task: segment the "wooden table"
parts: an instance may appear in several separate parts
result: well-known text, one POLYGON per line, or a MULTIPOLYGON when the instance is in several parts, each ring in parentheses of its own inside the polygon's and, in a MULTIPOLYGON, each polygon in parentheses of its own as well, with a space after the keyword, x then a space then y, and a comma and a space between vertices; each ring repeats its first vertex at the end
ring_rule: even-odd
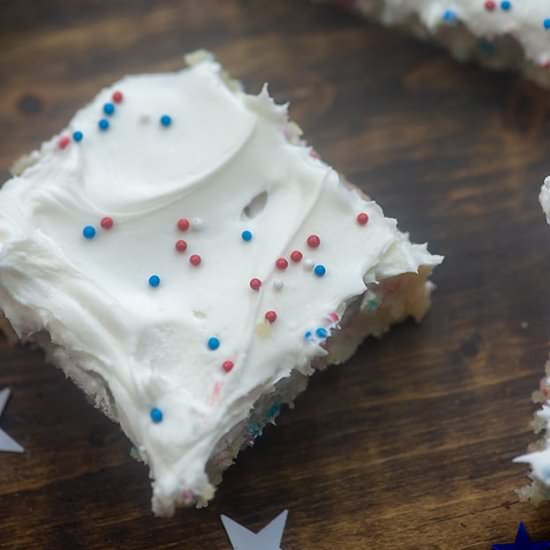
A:
POLYGON ((543 372, 550 332, 550 235, 537 200, 539 186, 550 169, 550 94, 510 74, 497 74, 451 60, 445 52, 335 10, 299 0, 46 1, 0 0, 0 174, 5 180, 12 162, 65 125, 75 110, 92 98, 99 89, 125 74, 178 69, 183 53, 203 46, 215 52, 230 71, 256 93, 266 80, 277 101, 292 101, 291 113, 324 158, 373 195, 420 243, 429 239, 431 249, 448 257, 435 276, 437 288, 432 311, 421 325, 405 322, 380 341, 369 340, 348 364, 315 377, 293 412, 284 410, 277 429, 272 428, 228 471, 215 499, 207 509, 182 511, 172 519, 156 519, 150 513, 150 490, 146 469, 128 456, 130 445, 118 428, 87 404, 78 390, 38 352, 1 345, 0 387, 11 386, 14 394, 0 425, 27 449, 23 456, 0 454, 0 547, 28 549, 225 549, 229 547, 219 520, 222 512, 256 531, 286 507, 290 513, 283 546, 285 550, 364 549, 489 549, 491 542, 512 542, 518 521, 524 520, 535 540, 550 539, 550 505, 537 508, 519 502, 513 490, 525 483, 526 468, 511 462, 534 437, 528 425, 534 408, 529 399, 543 372))

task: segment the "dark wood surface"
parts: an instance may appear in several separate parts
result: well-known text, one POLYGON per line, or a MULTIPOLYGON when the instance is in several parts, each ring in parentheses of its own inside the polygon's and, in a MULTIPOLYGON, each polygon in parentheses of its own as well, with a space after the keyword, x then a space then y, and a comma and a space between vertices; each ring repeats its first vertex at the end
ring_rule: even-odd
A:
POLYGON ((550 94, 510 74, 495 74, 471 65, 458 64, 438 49, 332 9, 297 0, 52 1, 0 0, 0 176, 4 179, 12 162, 65 125, 75 110, 92 98, 100 88, 128 73, 177 69, 183 53, 203 46, 215 52, 231 72, 255 92, 267 80, 277 101, 291 100, 291 113, 323 157, 376 198, 415 238, 448 257, 434 277, 438 287, 431 312, 422 324, 404 323, 380 341, 367 341, 348 364, 315 377, 293 411, 284 410, 279 422, 229 470, 215 500, 204 510, 181 511, 172 519, 155 519, 150 512, 150 490, 146 469, 128 457, 130 444, 115 426, 87 404, 78 390, 36 352, 0 345, 0 387, 10 386, 15 392, 0 425, 27 448, 23 456, 0 454, 0 547, 28 549, 224 549, 229 547, 218 517, 222 512, 256 531, 283 509, 290 509, 283 549, 489 549, 491 542, 512 542, 518 521, 524 520, 535 539, 550 539, 550 504, 537 508, 519 502, 513 490, 525 483, 526 467, 510 463, 530 442, 531 394, 541 377, 550 335, 550 234, 537 201, 539 186, 550 169, 550 94))

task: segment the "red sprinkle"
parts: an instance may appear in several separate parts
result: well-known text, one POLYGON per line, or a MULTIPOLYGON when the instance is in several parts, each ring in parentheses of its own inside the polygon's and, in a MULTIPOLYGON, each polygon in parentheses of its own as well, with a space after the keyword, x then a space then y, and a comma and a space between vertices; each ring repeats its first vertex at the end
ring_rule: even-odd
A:
POLYGON ((489 11, 494 11, 496 8, 496 2, 492 0, 487 0, 484 5, 486 10, 489 11))
POLYGON ((261 280, 257 278, 252 278, 249 283, 250 288, 256 291, 258 291, 260 288, 262 284, 261 280))
POLYGON ((60 138, 57 143, 59 149, 63 150, 68 146, 70 142, 70 138, 68 136, 64 136, 60 138))
POLYGON ((178 220, 177 225, 177 226, 180 231, 186 231, 189 229, 190 225, 190 223, 188 219, 186 218, 182 218, 178 220))
POLYGON ((288 265, 288 261, 284 258, 278 258, 276 261, 276 265, 277 269, 282 270, 283 270, 287 269, 288 265))
POLYGON ((225 360, 222 365, 222 369, 227 373, 229 373, 234 367, 234 362, 229 360, 225 360))
POLYGON ((303 257, 303 255, 299 250, 295 250, 291 253, 290 257, 293 262, 297 263, 301 261, 303 257))
POLYGON ((265 318, 269 323, 273 323, 275 322, 277 318, 277 314, 275 311, 271 310, 265 313, 265 318))
POLYGON ((317 248, 320 244, 320 239, 318 235, 312 234, 307 239, 307 245, 311 248, 317 248))
POLYGON ((123 94, 119 91, 115 91, 112 95, 112 101, 118 104, 122 102, 123 100, 123 94))
POLYGON ((181 494, 183 502, 188 505, 192 503, 194 500, 193 493, 189 490, 183 490, 181 494))
POLYGON ((356 219, 358 224, 361 225, 366 225, 368 222, 369 221, 369 217, 367 213, 363 212, 362 212, 358 214, 357 213, 356 219))
POLYGON ((194 266, 196 266, 200 265, 202 260, 200 255, 194 254, 195 255, 191 255, 189 258, 190 263, 194 266))
MULTIPOLYGON (((178 240, 175 245, 176 250, 179 252, 183 252, 187 249, 187 245, 186 241, 182 240, 178 240)), ((200 262, 200 256, 199 258, 199 264, 200 262)))
POLYGON ((112 228, 114 223, 112 218, 110 217, 103 217, 100 222, 101 227, 106 230, 108 230, 112 228))

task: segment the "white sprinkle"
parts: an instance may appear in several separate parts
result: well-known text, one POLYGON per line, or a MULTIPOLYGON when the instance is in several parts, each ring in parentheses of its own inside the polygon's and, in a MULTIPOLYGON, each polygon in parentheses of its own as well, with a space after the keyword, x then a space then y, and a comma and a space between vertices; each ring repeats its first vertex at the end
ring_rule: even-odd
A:
POLYGON ((283 281, 279 280, 274 280, 273 285, 274 289, 279 291, 283 288, 284 284, 283 281))
POLYGON ((203 227, 203 222, 202 218, 198 217, 196 217, 192 219, 191 224, 191 229, 198 231, 199 230, 203 227))
POLYGON ((307 271, 311 271, 313 268, 315 264, 315 262, 311 259, 306 259, 304 262, 304 269, 307 271))
POLYGON ((138 119, 141 124, 147 124, 149 123, 151 118, 150 115, 145 114, 141 114, 138 119))

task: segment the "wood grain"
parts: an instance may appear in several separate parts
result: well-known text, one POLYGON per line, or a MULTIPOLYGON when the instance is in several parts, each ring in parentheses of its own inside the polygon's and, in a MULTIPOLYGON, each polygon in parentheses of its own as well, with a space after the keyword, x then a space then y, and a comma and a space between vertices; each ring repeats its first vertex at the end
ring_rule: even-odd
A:
POLYGON ((11 386, 15 394, 0 424, 28 449, 23 456, 0 455, 0 547, 28 549, 228 549, 218 514, 224 513, 252 529, 259 529, 285 507, 290 510, 284 549, 489 549, 491 542, 512 542, 518 520, 524 520, 535 539, 550 539, 550 505, 537 508, 519 502, 513 491, 525 482, 526 468, 510 463, 530 442, 531 391, 537 386, 548 351, 550 330, 549 233, 537 202, 538 187, 550 169, 550 94, 510 74, 498 74, 454 62, 442 51, 332 9, 301 0, 190 0, 52 1, 0 0, 0 177, 6 178, 11 163, 65 125, 73 113, 103 86, 125 74, 179 68, 182 53, 201 47, 214 51, 230 71, 255 92, 267 80, 277 101, 292 101, 291 112, 322 156, 371 194, 420 242, 430 240, 431 249, 448 257, 434 277, 438 286, 432 311, 423 324, 404 323, 381 341, 368 341, 348 364, 315 377, 294 411, 283 411, 277 430, 273 428, 229 470, 214 502, 206 509, 180 512, 174 519, 156 519, 149 513, 150 490, 145 468, 128 457, 129 443, 115 426, 85 403, 81 393, 35 351, 0 346, 0 387, 11 386))

